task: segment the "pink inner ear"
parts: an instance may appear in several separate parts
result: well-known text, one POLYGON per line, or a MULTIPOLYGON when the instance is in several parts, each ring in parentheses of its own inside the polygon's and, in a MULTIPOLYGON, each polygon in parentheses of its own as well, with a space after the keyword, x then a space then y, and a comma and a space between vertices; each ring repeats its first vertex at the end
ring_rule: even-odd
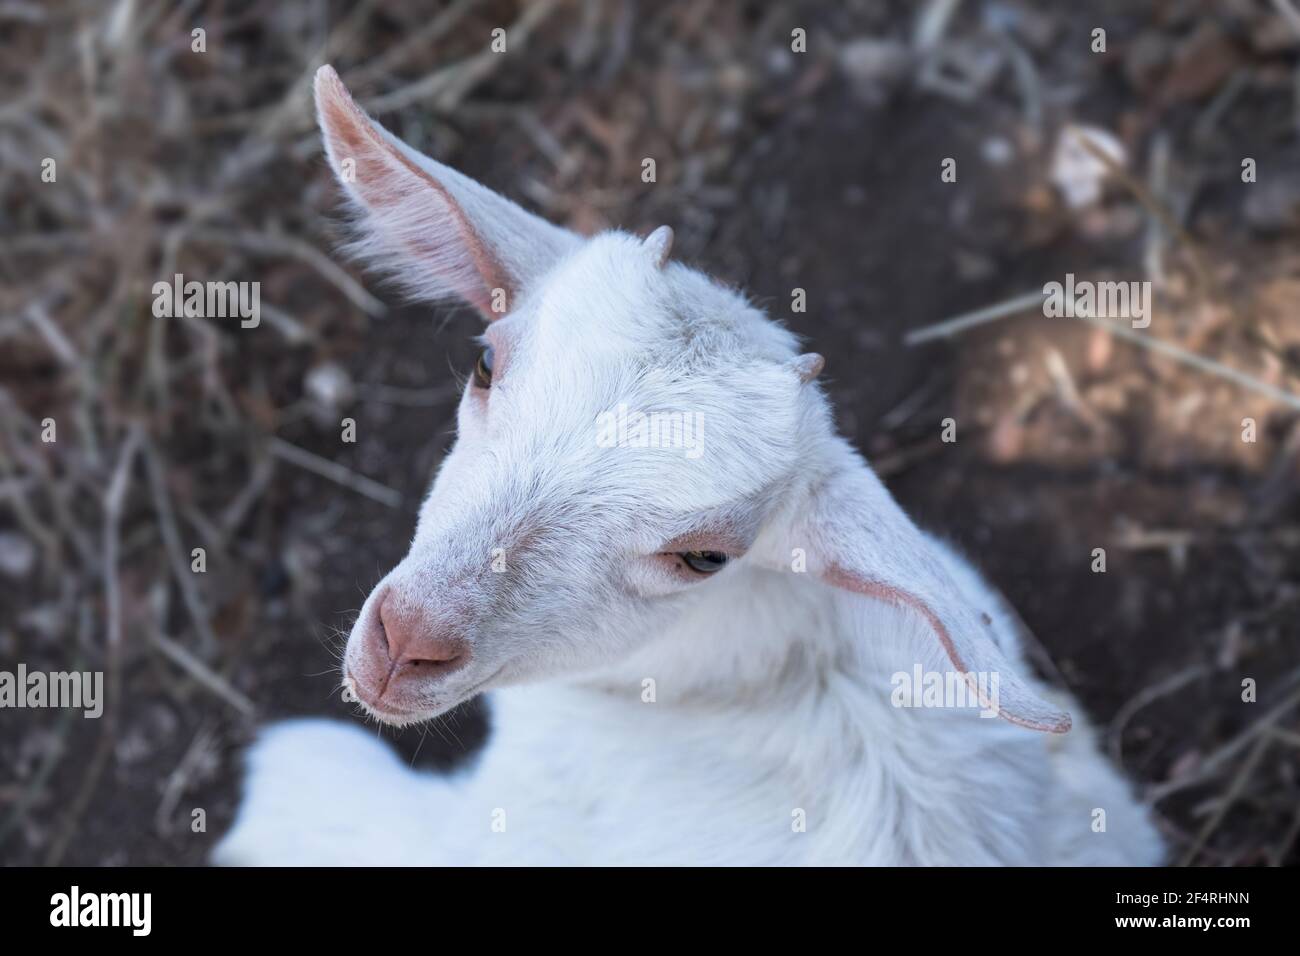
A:
POLYGON ((434 270, 447 285, 490 320, 503 316, 492 309, 492 289, 505 289, 508 303, 515 293, 506 273, 446 188, 389 141, 354 101, 333 69, 322 67, 316 78, 317 100, 328 151, 337 173, 341 159, 352 158, 356 164, 354 179, 344 183, 374 216, 401 222, 402 240, 419 262, 434 270))
MULTIPOLYGON (((994 705, 981 695, 977 680, 956 645, 946 624, 926 602, 913 593, 885 583, 868 579, 837 566, 830 566, 823 574, 824 581, 832 586, 893 605, 910 608, 920 614, 931 627, 952 664, 965 680, 985 708, 990 708, 994 705)), ((1067 733, 1072 725, 1070 715, 1045 709, 1009 672, 1001 672, 1012 698, 1010 708, 998 704, 997 711, 1000 717, 1014 724, 1038 731, 1054 733, 1067 733)))

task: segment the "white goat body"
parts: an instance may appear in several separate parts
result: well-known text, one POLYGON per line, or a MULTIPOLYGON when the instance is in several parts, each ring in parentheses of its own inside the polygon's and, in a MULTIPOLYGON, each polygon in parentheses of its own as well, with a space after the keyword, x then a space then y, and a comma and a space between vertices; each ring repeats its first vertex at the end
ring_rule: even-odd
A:
POLYGON ((454 296, 478 306, 489 320, 483 364, 462 398, 457 441, 425 502, 409 555, 374 589, 349 639, 343 677, 371 714, 394 725, 437 716, 481 690, 491 690, 492 738, 468 768, 445 777, 413 772, 363 728, 329 721, 294 721, 267 730, 249 753, 244 805, 213 859, 224 864, 794 864, 961 865, 1157 864, 1162 841, 1084 723, 1065 716, 1068 698, 1027 676, 1015 622, 966 562, 913 526, 863 460, 834 431, 827 401, 813 380, 822 362, 736 294, 668 258, 671 233, 660 229, 645 241, 616 232, 585 240, 548 224, 399 142, 358 110, 329 67, 317 76, 317 103, 329 158, 368 229, 362 246, 424 297, 454 296), (697 461, 667 448, 610 448, 595 440, 594 418, 618 407, 703 410, 708 425, 697 461), (976 706, 898 706, 899 674, 956 674, 959 688, 978 686, 976 706), (683 555, 716 554, 722 570, 693 573, 683 555))

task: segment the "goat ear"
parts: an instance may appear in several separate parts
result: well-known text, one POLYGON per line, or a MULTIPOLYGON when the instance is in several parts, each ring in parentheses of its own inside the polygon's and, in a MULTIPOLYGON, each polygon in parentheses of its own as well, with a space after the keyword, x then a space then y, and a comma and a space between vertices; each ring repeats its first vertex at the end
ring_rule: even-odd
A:
POLYGON ((936 665, 955 668, 978 694, 976 674, 997 674, 997 701, 980 700, 984 707, 996 706, 999 715, 1010 722, 1039 731, 1065 733, 1071 726, 1070 717, 1040 698, 1017 673, 998 648, 987 611, 972 604, 973 597, 963 592, 949 570, 946 557, 909 519, 878 478, 855 453, 846 452, 851 460, 814 490, 811 503, 793 539, 807 542, 808 570, 816 572, 829 585, 915 612, 934 633, 935 644, 921 649, 936 665))
POLYGON ((366 235, 357 250, 392 271, 417 297, 435 299, 457 297, 475 306, 489 321, 510 312, 523 286, 543 273, 581 241, 578 236, 533 215, 467 177, 416 152, 367 116, 352 98, 332 67, 323 65, 315 76, 316 109, 328 159, 341 185, 366 218, 366 235))

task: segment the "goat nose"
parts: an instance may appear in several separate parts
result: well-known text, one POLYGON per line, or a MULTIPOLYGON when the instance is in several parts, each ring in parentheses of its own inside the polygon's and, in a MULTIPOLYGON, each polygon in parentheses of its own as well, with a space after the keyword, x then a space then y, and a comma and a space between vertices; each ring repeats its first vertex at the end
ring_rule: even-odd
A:
POLYGON ((390 662, 395 665, 426 666, 431 670, 446 671, 458 666, 467 655, 467 647, 464 641, 446 634, 445 626, 397 598, 393 592, 388 592, 379 606, 379 620, 383 633, 390 662))

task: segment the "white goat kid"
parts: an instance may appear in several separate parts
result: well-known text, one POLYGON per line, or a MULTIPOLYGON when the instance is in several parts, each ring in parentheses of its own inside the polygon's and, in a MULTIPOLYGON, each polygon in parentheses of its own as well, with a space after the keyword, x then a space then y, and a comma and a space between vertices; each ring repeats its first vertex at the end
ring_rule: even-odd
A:
POLYGON ((1158 863, 1162 844, 1118 773, 1099 755, 1091 732, 1060 710, 1067 700, 1026 675, 1016 629, 998 598, 962 560, 913 526, 863 460, 834 431, 827 401, 814 381, 822 359, 798 353, 796 339, 733 292, 668 258, 672 232, 661 228, 644 241, 616 231, 585 239, 549 224, 395 139, 358 108, 328 66, 316 76, 317 107, 330 163, 365 220, 364 250, 426 298, 457 297, 478 307, 488 321, 484 352, 458 407, 458 437, 423 506, 410 552, 369 595, 347 644, 343 679, 372 716, 394 726, 434 718, 476 694, 492 689, 492 739, 473 767, 447 778, 413 772, 363 728, 329 721, 295 721, 267 730, 249 754, 246 796, 234 828, 214 853, 218 863, 1130 864, 1158 863), (959 674, 947 689, 979 688, 965 706, 909 707, 899 676, 959 674), (637 439, 653 413, 681 413, 704 425, 695 452, 637 439), (600 440, 598 421, 623 407, 632 425, 617 441, 600 440))

